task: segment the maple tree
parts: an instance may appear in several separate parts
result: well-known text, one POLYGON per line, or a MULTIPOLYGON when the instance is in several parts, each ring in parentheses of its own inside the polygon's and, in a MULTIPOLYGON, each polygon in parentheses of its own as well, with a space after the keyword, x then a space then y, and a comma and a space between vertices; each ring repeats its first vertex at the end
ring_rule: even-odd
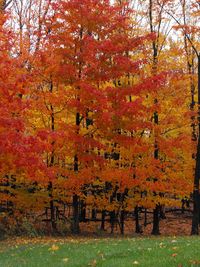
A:
POLYGON ((196 153, 193 154, 193 158, 195 158, 194 179, 193 192, 193 214, 191 234, 198 234, 199 218, 200 214, 199 207, 199 178, 200 174, 199 171, 200 167, 199 140, 199 131, 200 127, 199 120, 199 104, 200 99, 199 95, 200 89, 200 73, 199 69, 200 59, 199 54, 198 43, 196 43, 196 32, 198 27, 196 18, 198 17, 199 11, 199 1, 192 1, 189 3, 187 1, 183 1, 179 4, 181 4, 182 16, 182 20, 178 19, 172 14, 168 10, 168 14, 175 20, 176 24, 176 29, 180 29, 183 35, 184 39, 184 45, 186 54, 189 76, 190 80, 191 96, 191 101, 190 108, 193 112, 195 109, 195 91, 194 72, 195 56, 197 59, 197 104, 198 102, 197 111, 197 123, 195 120, 195 115, 194 111, 191 116, 192 138, 193 141, 196 142, 196 153), (193 8, 188 12, 187 8, 190 3, 193 8))
POLYGON ((40 153, 42 151, 35 137, 27 133, 28 128, 26 124, 25 115, 29 105, 28 100, 22 96, 26 94, 28 90, 28 86, 29 78, 21 66, 21 61, 15 58, 10 56, 12 46, 14 43, 14 35, 10 31, 6 31, 5 23, 6 21, 6 16, 2 12, 1 17, 0 31, 1 39, 1 48, 0 55, 1 59, 0 72, 0 88, 1 99, 0 134, 1 140, 0 144, 1 188, 1 202, 3 206, 2 211, 9 211, 11 208, 14 213, 19 211, 20 207, 23 207, 24 199, 24 195, 23 187, 26 193, 28 190, 26 180, 27 177, 34 179, 37 175, 37 171, 45 171, 45 166, 41 160, 40 153))

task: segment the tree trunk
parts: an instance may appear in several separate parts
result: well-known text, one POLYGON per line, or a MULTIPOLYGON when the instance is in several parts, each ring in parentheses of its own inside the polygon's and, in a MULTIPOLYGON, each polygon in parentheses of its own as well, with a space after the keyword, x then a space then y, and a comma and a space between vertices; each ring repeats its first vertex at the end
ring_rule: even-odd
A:
MULTIPOLYGON (((158 235, 160 234, 159 229, 159 220, 160 222, 159 215, 159 211, 160 209, 159 204, 156 204, 156 206, 154 210, 153 211, 153 224, 152 235, 158 235)), ((159 158, 159 150, 156 138, 156 136, 155 136, 154 153, 154 157, 157 161, 159 158)), ((157 126, 159 121, 158 118, 158 114, 156 111, 154 114, 154 122, 157 126)), ((155 103, 156 105, 157 101, 155 98, 155 103)))
POLYGON ((155 235, 160 235, 159 226, 159 209, 160 211, 159 205, 156 205, 156 207, 153 211, 153 226, 152 233, 150 234, 155 235))
MULTIPOLYGON (((79 220, 79 198, 77 194, 75 192, 73 195, 73 202, 72 206, 73 210, 73 216, 72 221, 71 230, 73 234, 77 234, 80 233, 79 220)), ((81 117, 79 112, 76 112, 75 124, 77 128, 76 131, 77 135, 79 134, 81 118, 79 117, 81 117)), ((74 156, 74 172, 76 172, 76 174, 79 170, 79 161, 77 153, 78 152, 78 150, 74 156)), ((81 80, 82 68, 82 61, 80 61, 79 64, 79 69, 78 76, 79 80, 81 80)), ((82 40, 83 36, 83 28, 81 27, 79 35, 80 36, 80 40, 82 40)), ((80 101, 80 99, 78 93, 77 94, 77 100, 80 101)), ((80 53, 82 53, 82 47, 80 47, 80 53)), ((81 87, 77 87, 77 90, 81 89, 79 88, 81 87)))
MULTIPOLYGON (((156 37, 156 40, 153 40, 152 43, 153 56, 152 73, 153 75, 157 74, 158 60, 158 48, 159 44, 158 37, 156 37)), ((150 31, 158 36, 159 36, 159 30, 156 34, 154 23, 153 20, 153 16, 154 4, 153 0, 149 0, 149 13, 150 27, 150 31)), ((156 207, 153 212, 154 213, 153 220, 153 227, 152 234, 158 234, 153 230, 158 228, 158 233, 159 231, 159 218, 157 215, 159 212, 156 204, 156 207)), ((155 132, 154 151, 154 159, 158 160, 159 158, 159 149, 157 139, 157 133, 155 132)), ((157 125, 159 124, 159 118, 158 113, 156 110, 154 113, 154 124, 157 125)), ((154 100, 155 107, 157 105, 158 101, 158 100, 156 97, 154 100)), ((156 181, 157 179, 158 178, 153 179, 156 181)), ((161 23, 161 22, 162 21, 158 22, 161 23)))
POLYGON ((134 210, 135 220, 135 233, 141 233, 142 231, 141 232, 141 227, 139 223, 139 213, 138 206, 136 206, 134 210))
POLYGON ((73 197, 73 205, 72 203, 73 209, 73 218, 71 228, 72 233, 74 234, 78 234, 80 233, 79 220, 79 198, 77 194, 74 194, 73 197))
POLYGON ((83 199, 82 201, 81 199, 80 206, 80 221, 85 222, 86 220, 86 204, 83 199))
MULTIPOLYGON (((50 219, 52 228, 52 232, 55 233, 57 232, 57 228, 55 212, 54 202, 53 191, 53 185, 52 181, 49 181, 48 188, 50 200, 49 206, 50 204, 50 219)), ((50 108, 52 113, 51 116, 51 131, 54 132, 55 130, 55 125, 54 108, 52 104, 51 103, 50 108)), ((54 166, 55 156, 54 152, 54 148, 55 142, 54 141, 50 144, 52 145, 52 149, 50 158, 49 167, 50 167, 54 166)), ((52 93, 53 91, 53 83, 51 80, 49 91, 52 93)))
POLYGON ((53 197, 52 190, 53 192, 53 187, 52 182, 49 182, 48 187, 49 194, 50 200, 49 204, 50 206, 50 219, 52 231, 52 233, 56 233, 57 232, 57 228, 55 214, 55 210, 53 197))
POLYGON ((57 226, 56 222, 55 213, 54 201, 52 199, 50 202, 50 206, 51 218, 51 222, 52 230, 54 234, 57 232, 57 226))
POLYGON ((165 205, 159 205, 160 209, 160 219, 166 219, 165 209, 165 205))
POLYGON ((101 230, 104 231, 105 231, 105 217, 106 213, 105 210, 102 210, 101 224, 101 230))
POLYGON ((147 209, 145 207, 144 214, 144 227, 148 226, 147 225, 147 209))
POLYGON ((115 211, 111 211, 110 214, 110 218, 111 230, 111 234, 114 233, 114 229, 115 219, 115 211))
POLYGON ((124 234, 124 225, 125 213, 123 209, 120 213, 120 231, 123 236, 124 234))
POLYGON ((96 214, 97 216, 96 209, 93 208, 92 211, 92 220, 96 220, 96 214))
POLYGON ((199 207, 200 201, 199 188, 200 170, 200 53, 198 56, 198 138, 197 147, 196 160, 195 173, 194 180, 193 199, 193 210, 192 225, 191 234, 194 235, 198 235, 199 233, 199 223, 200 205, 199 207))
MULTIPOLYGON (((73 205, 72 203, 73 211, 73 216, 72 221, 71 230, 73 234, 78 234, 80 233, 79 220, 79 198, 77 194, 75 192, 73 195, 73 205)), ((78 172, 79 168, 78 163, 78 158, 77 153, 74 157, 74 172, 78 172)), ((80 118, 80 114, 77 111, 76 115, 76 118, 77 134, 79 133, 80 118)))

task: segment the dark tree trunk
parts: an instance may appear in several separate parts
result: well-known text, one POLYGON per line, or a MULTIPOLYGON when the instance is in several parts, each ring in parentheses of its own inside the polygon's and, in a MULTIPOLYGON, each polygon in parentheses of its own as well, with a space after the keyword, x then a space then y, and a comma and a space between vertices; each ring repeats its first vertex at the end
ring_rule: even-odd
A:
POLYGON ((199 188, 200 170, 200 55, 198 55, 198 138, 197 147, 196 160, 195 173, 194 180, 193 199, 193 210, 192 225, 191 234, 194 235, 198 235, 199 233, 199 223, 200 217, 199 219, 200 209, 200 201, 199 188))
POLYGON ((145 207, 144 214, 144 227, 148 226, 147 225, 147 209, 145 207))
POLYGON ((101 224, 101 230, 104 231, 105 231, 105 217, 106 213, 105 210, 102 210, 101 224))
POLYGON ((115 217, 115 211, 111 211, 110 214, 110 219, 111 229, 111 233, 114 233, 115 217))
MULTIPOLYGON (((73 234, 78 234, 80 233, 79 222, 79 198, 77 194, 74 194, 73 197, 73 205, 72 203, 73 211, 73 216, 71 230, 73 234)), ((74 160, 74 171, 78 171, 78 159, 77 155, 75 155, 74 160)))
POLYGON ((182 204, 181 209, 181 213, 184 214, 185 212, 185 199, 183 199, 181 200, 182 204))
POLYGON ((123 236, 124 234, 124 227, 125 213, 123 209, 120 213, 120 231, 123 236))
MULTIPOLYGON (((159 45, 158 39, 152 41, 153 58, 152 73, 153 75, 157 74, 158 56, 158 43, 159 45)), ((151 0, 149 0, 149 13, 150 25, 150 29, 151 33, 155 33, 155 29, 153 19, 153 12, 154 8, 153 6, 154 2, 151 0)), ((159 217, 156 215, 160 212, 158 212, 157 204, 156 207, 153 212, 154 213, 153 220, 153 227, 152 234, 158 234, 153 230, 158 228, 158 233, 159 231, 159 217)), ((159 158, 159 149, 157 139, 157 133, 155 133, 154 152, 154 158, 158 160, 159 158)), ((154 124, 157 125, 159 124, 159 118, 158 113, 156 110, 154 113, 154 124)), ((156 97, 154 100, 155 108, 159 100, 156 97)), ((157 178, 155 178, 155 180, 156 182, 157 178)), ((157 34, 159 35, 159 31, 157 34)), ((155 194, 156 196, 156 193, 155 194)))
POLYGON ((200 167, 200 138, 198 137, 197 151, 196 160, 195 174, 194 181, 193 199, 193 212, 192 223, 192 227, 191 234, 194 235, 198 235, 199 233, 199 216, 200 210, 199 203, 200 205, 199 187, 200 167))
POLYGON ((80 221, 84 221, 82 222, 86 221, 86 205, 84 201, 85 200, 81 200, 80 205, 80 221))
POLYGON ((159 205, 160 207, 160 219, 166 219, 165 209, 165 205, 159 205))
POLYGON ((73 218, 71 228, 72 233, 74 234, 78 234, 80 233, 79 222, 79 198, 77 194, 74 194, 73 197, 73 205, 72 203, 73 209, 73 218))
MULTIPOLYGON (((71 230, 73 234, 78 234, 80 233, 79 220, 79 198, 77 194, 75 192, 73 195, 73 202, 72 206, 73 210, 73 215, 71 227, 71 230)), ((80 113, 77 111, 76 113, 75 124, 77 128, 76 131, 77 135, 79 134, 81 118, 80 113)), ((78 172, 79 170, 79 166, 78 151, 78 147, 75 155, 74 156, 74 172, 78 172)), ((79 62, 79 67, 78 76, 79 80, 81 80, 82 70, 82 61, 79 62)), ((81 26, 80 31, 79 35, 81 41, 83 37, 83 29, 81 26)), ((80 100, 80 99, 77 91, 77 95, 76 97, 79 102, 80 100)), ((80 53, 82 53, 82 45, 80 48, 80 53)), ((80 88, 81 87, 77 87, 77 90, 79 90, 80 88)))
POLYGON ((92 211, 92 220, 96 220, 96 209, 93 208, 92 211))
MULTIPOLYGON (((79 220, 79 198, 77 194, 74 194, 73 197, 73 205, 72 203, 73 211, 73 216, 72 221, 71 230, 73 234, 78 234, 80 233, 79 220)), ((74 157, 74 172, 78 172, 79 168, 78 163, 78 156, 77 153, 74 157)), ((80 118, 80 114, 77 111, 76 115, 76 118, 77 134, 79 133, 80 118)))
POLYGON ((50 200, 49 204, 50 206, 50 220, 52 229, 52 233, 56 233, 57 231, 56 219, 55 214, 55 210, 53 196, 52 192, 53 188, 52 182, 49 182, 48 187, 49 194, 50 200))
POLYGON ((159 226, 159 212, 160 208, 159 205, 156 205, 156 207, 153 211, 153 226, 152 233, 150 234, 155 235, 160 235, 159 226))
POLYGON ((137 205, 134 210, 135 220, 135 233, 141 233, 142 232, 141 227, 139 223, 139 210, 137 205))
POLYGON ((51 218, 51 222, 53 234, 54 233, 58 232, 57 231, 57 227, 55 213, 54 201, 52 199, 50 202, 50 206, 51 218))
MULTIPOLYGON (((156 204, 156 206, 154 210, 153 211, 153 224, 152 235, 158 235, 160 234, 159 229, 159 222, 160 220, 159 215, 159 211, 160 209, 159 204, 156 204)), ((154 157, 157 161, 159 158, 159 150, 156 138, 155 136, 154 152, 154 157)), ((154 114, 154 122, 157 126, 159 122, 158 118, 158 114, 156 111, 154 114)), ((155 98, 155 104, 157 104, 157 100, 155 98)), ((155 180, 156 182, 156 179, 155 180)))

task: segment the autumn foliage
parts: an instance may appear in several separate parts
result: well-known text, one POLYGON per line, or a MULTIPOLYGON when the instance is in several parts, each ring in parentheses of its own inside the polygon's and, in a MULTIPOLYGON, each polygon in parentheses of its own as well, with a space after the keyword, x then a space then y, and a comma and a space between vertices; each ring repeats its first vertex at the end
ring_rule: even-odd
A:
MULTIPOLYGON (((162 18, 158 16, 155 20, 150 17, 152 24, 151 31, 144 20, 144 26, 138 22, 136 13, 147 21, 148 14, 140 10, 136 11, 134 5, 126 1, 116 1, 112 4, 107 0, 67 0, 63 1, 35 1, 23 15, 13 16, 12 10, 0 14, 0 149, 1 201, 2 223, 22 224, 24 218, 31 221, 38 229, 43 224, 47 232, 58 233, 61 221, 65 224, 69 224, 73 233, 80 233, 80 222, 98 221, 101 229, 105 230, 105 223, 110 223, 112 233, 116 224, 124 233, 124 221, 133 217, 136 222, 136 233, 141 231, 138 214, 159 211, 159 220, 165 209, 178 208, 183 204, 183 199, 190 200, 193 184, 196 142, 191 138, 192 132, 191 124, 197 125, 195 107, 191 109, 191 81, 197 82, 187 70, 187 59, 184 50, 184 40, 175 40, 159 32, 162 18), (18 26, 20 20, 22 24, 18 26)), ((163 1, 163 9, 169 16, 170 1, 163 1)), ((159 13, 160 5, 152 9, 155 14, 159 13)), ((153 223, 159 223, 154 216, 153 223)), ((192 43, 186 43, 191 48, 192 43)))

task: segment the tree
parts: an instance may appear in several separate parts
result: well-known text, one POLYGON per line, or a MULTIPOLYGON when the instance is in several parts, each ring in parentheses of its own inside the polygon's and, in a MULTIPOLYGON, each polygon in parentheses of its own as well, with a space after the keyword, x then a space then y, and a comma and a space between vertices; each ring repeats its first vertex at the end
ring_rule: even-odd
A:
MULTIPOLYGON (((188 43, 191 47, 193 51, 193 56, 195 53, 197 60, 197 65, 198 73, 197 71, 198 83, 197 89, 198 101, 197 99, 198 107, 198 113, 199 115, 200 94, 200 58, 199 54, 198 47, 195 43, 195 40, 193 39, 194 35, 196 32, 196 26, 188 25, 186 25, 186 1, 182 1, 181 3, 182 11, 183 22, 182 22, 174 16, 171 12, 167 11, 167 12, 174 20, 177 24, 177 28, 182 30, 183 35, 184 37, 185 47, 187 55, 189 66, 189 71, 191 71, 191 68, 188 56, 188 43)), ((198 128, 197 133, 198 136, 197 140, 196 153, 195 168, 194 175, 193 198, 193 214, 191 234, 194 235, 198 235, 199 231, 198 229, 200 212, 199 207, 200 200, 199 189, 199 182, 200 172, 199 174, 200 166, 200 129, 199 116, 198 114, 197 116, 198 120, 197 127, 198 128)), ((199 12, 199 5, 198 1, 192 1, 192 8, 193 6, 192 13, 191 11, 192 16, 197 17, 199 12)), ((191 87, 191 97, 192 99, 191 108, 194 109, 194 87, 193 82, 192 80, 191 87)), ((194 140, 194 124, 192 120, 193 133, 192 134, 194 140)), ((192 119, 193 121, 193 116, 192 119)))
POLYGON ((0 66, 0 96, 1 94, 0 136, 1 140, 0 145, 0 161, 1 187, 2 200, 1 204, 13 202, 13 209, 16 208, 15 204, 19 198, 23 199, 23 193, 19 190, 26 184, 26 178, 29 177, 30 181, 36 179, 38 173, 43 172, 45 176, 45 166, 42 161, 41 155, 42 151, 40 144, 34 136, 30 134, 29 130, 26 124, 26 120, 25 115, 28 108, 28 100, 26 97, 28 93, 28 85, 30 81, 30 77, 25 70, 21 66, 21 61, 15 58, 10 56, 14 40, 14 34, 10 31, 6 31, 5 27, 6 19, 6 15, 2 14, 0 17, 0 33, 1 37, 0 66))

